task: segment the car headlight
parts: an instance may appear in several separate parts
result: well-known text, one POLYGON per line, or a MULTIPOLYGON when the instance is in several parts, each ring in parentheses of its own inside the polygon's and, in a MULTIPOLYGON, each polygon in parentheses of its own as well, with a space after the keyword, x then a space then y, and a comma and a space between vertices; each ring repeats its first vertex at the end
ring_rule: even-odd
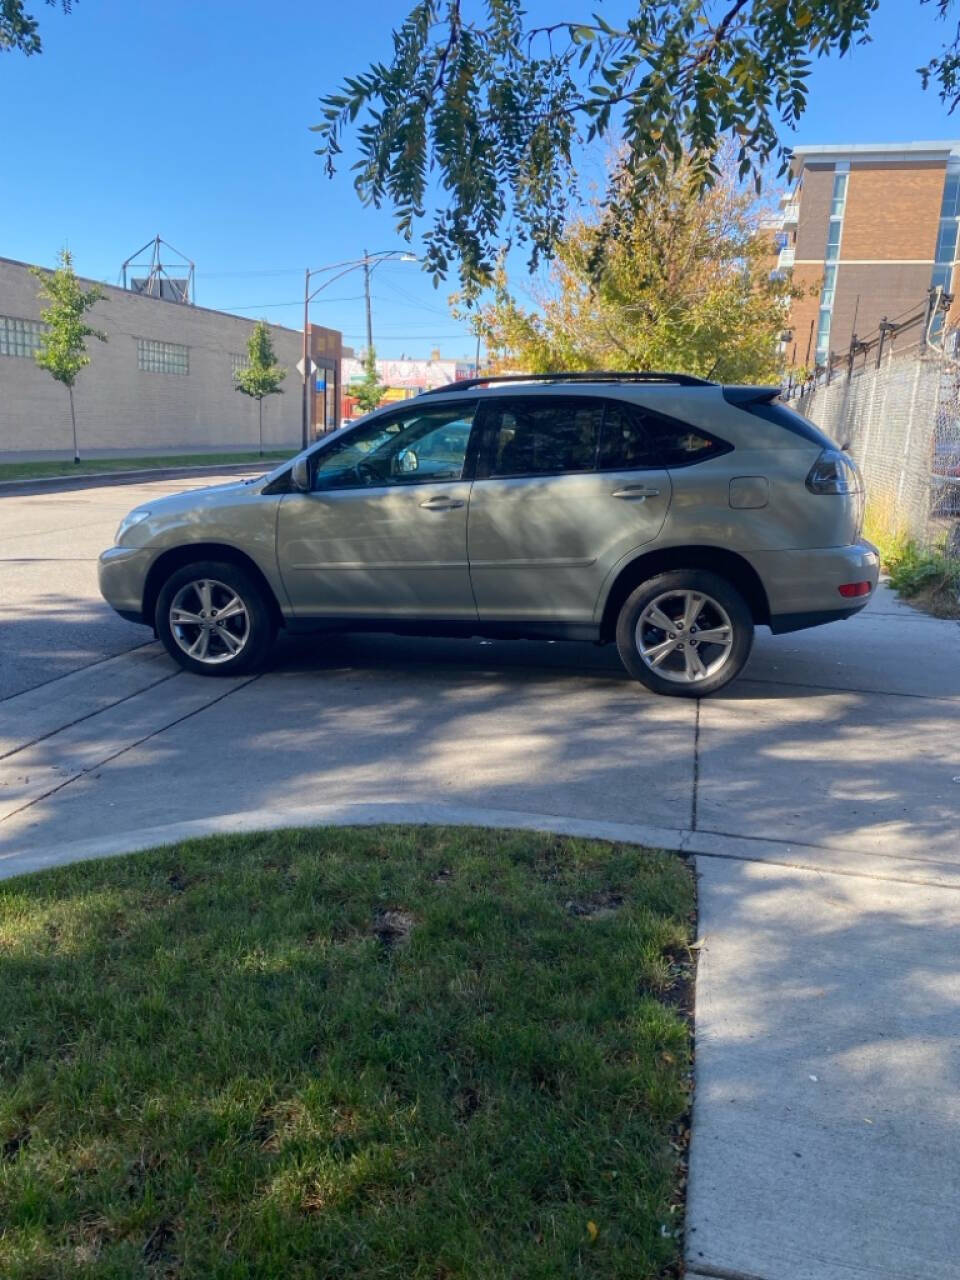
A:
POLYGON ((151 512, 148 510, 134 510, 124 517, 120 523, 115 535, 115 544, 119 544, 126 532, 142 521, 150 516, 151 512))

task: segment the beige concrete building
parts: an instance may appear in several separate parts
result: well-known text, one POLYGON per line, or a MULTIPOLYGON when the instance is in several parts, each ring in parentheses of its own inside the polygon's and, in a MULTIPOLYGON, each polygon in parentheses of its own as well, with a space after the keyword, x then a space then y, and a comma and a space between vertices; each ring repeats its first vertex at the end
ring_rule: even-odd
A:
MULTIPOLYGON (((254 320, 103 285, 106 296, 90 313, 91 323, 107 333, 108 342, 88 341, 91 364, 79 374, 75 395, 80 453, 104 456, 143 453, 182 453, 256 449, 258 438, 257 403, 234 389, 234 374, 244 361, 254 320)), ((70 415, 66 390, 35 364, 33 356, 42 327, 38 284, 27 264, 0 258, 0 460, 72 456, 70 415)), ((264 448, 299 448, 302 426, 302 332, 271 324, 271 336, 278 361, 288 369, 282 393, 264 400, 264 448)), ((310 336, 315 378, 311 400, 311 436, 337 423, 342 342, 340 333, 312 326, 310 336)))
POLYGON ((829 354, 847 353, 854 334, 861 341, 877 333, 881 320, 893 321, 923 309, 933 285, 952 293, 960 213, 960 141, 795 146, 791 167, 792 190, 783 199, 778 269, 792 272, 793 280, 808 292, 793 305, 787 363, 808 367, 825 362, 829 354))

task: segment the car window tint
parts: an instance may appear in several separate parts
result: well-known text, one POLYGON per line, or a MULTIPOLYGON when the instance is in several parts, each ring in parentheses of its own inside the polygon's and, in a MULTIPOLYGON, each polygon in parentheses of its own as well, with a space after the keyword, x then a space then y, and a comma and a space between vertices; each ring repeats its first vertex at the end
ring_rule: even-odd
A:
POLYGON ((633 412, 630 407, 611 402, 607 406, 604 418, 598 460, 599 470, 612 470, 658 466, 657 458, 653 451, 650 436, 639 413, 633 412))
POLYGON ((489 476, 500 477, 589 471, 594 470, 603 411, 602 402, 583 399, 564 400, 553 397, 538 399, 531 397, 496 406, 489 462, 489 476))
POLYGON ((599 453, 600 470, 680 466, 728 451, 729 446, 709 435, 678 420, 669 418, 638 406, 610 403, 605 417, 599 453))
POLYGON ((313 478, 313 491, 376 487, 457 480, 462 477, 476 402, 454 406, 416 409, 379 417, 349 433, 318 455, 313 478))

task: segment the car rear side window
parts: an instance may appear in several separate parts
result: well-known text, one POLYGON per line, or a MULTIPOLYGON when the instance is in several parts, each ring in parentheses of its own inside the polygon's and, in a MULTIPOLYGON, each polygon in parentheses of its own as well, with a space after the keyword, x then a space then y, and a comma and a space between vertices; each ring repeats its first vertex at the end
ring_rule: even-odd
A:
POLYGON ((496 403, 492 406, 484 474, 490 478, 594 471, 604 409, 603 401, 584 398, 551 398, 526 397, 496 403))
POLYGON ((677 467, 691 464, 729 451, 731 446, 708 433, 677 420, 638 406, 612 402, 608 406, 604 421, 598 458, 598 468, 605 471, 651 467, 677 467))
POLYGON ((812 422, 786 405, 778 399, 759 399, 739 401, 730 396, 724 396, 752 415, 774 424, 799 437, 823 448, 836 447, 833 441, 812 422))

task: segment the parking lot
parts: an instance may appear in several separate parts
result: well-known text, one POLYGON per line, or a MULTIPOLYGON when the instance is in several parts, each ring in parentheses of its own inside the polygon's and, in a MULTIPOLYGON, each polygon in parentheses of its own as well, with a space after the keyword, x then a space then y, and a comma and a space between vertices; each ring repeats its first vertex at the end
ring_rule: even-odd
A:
POLYGON ((954 1148, 960 1121, 956 947, 960 877, 960 625, 920 615, 883 590, 858 619, 776 639, 761 631, 743 679, 704 702, 655 698, 627 678, 612 647, 342 636, 279 640, 272 669, 259 676, 214 681, 181 673, 147 631, 114 616, 96 591, 96 557, 129 507, 190 482, 167 482, 0 498, 0 875, 214 829, 319 820, 453 820, 591 832, 696 851, 701 882, 701 931, 708 935, 698 978, 696 1127, 688 1223, 704 1245, 703 1272, 831 1277, 861 1266, 868 1245, 884 1263, 873 1275, 954 1275, 951 1206, 958 1191, 954 1148), (792 1250, 804 1265, 814 1238, 823 1257, 818 1270, 782 1269, 792 1250), (761 1227, 781 1207, 776 1241, 761 1227))

